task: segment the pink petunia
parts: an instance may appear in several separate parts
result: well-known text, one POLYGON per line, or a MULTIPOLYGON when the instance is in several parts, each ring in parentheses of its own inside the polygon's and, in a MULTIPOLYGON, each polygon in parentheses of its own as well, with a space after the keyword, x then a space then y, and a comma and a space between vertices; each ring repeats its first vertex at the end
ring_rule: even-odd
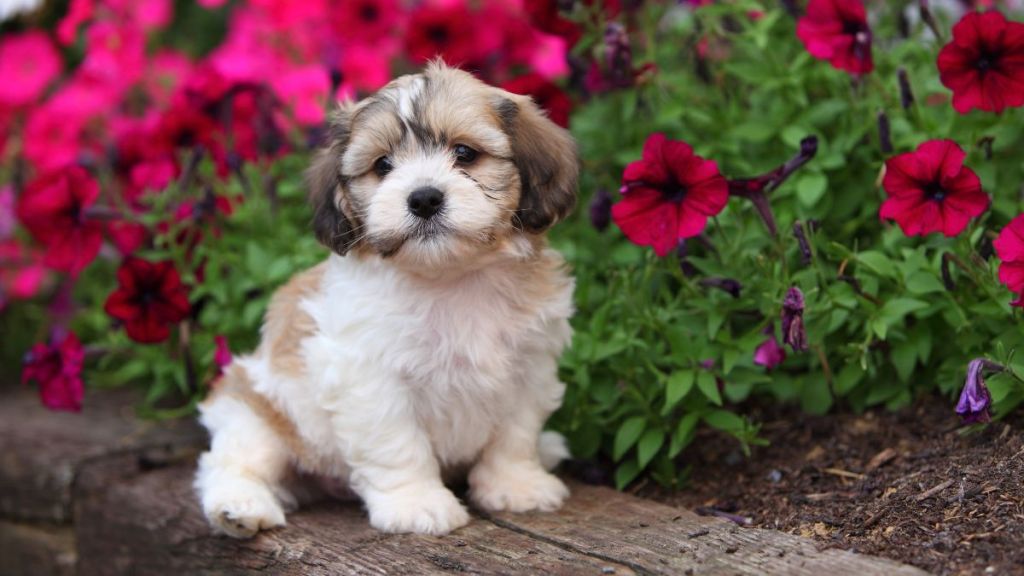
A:
POLYGON ((17 34, 5 33, 0 42, 0 88, 0 106, 17 108, 37 102, 51 82, 61 73, 62 61, 60 56, 50 39, 45 33, 35 30, 17 34))

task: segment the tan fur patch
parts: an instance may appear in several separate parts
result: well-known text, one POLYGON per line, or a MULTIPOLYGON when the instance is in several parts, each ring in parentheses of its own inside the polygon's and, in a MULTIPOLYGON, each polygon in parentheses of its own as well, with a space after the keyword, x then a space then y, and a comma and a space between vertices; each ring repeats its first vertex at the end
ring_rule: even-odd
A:
POLYGON ((274 294, 269 303, 262 332, 262 339, 257 355, 267 358, 274 371, 293 378, 302 378, 306 372, 300 348, 302 340, 314 333, 316 326, 314 320, 301 308, 301 302, 318 291, 326 268, 326 261, 294 277, 274 294))
POLYGON ((256 391, 248 374, 243 367, 235 362, 227 367, 221 379, 203 403, 211 403, 222 397, 228 397, 242 402, 252 410, 254 414, 267 424, 284 443, 295 458, 301 462, 309 458, 308 451, 293 422, 267 398, 256 391))

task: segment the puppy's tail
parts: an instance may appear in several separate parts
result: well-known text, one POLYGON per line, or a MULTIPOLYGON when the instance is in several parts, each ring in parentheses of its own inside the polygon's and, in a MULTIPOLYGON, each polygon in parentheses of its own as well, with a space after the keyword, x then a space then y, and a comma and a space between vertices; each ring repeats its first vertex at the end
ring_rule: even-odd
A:
POLYGON ((570 452, 567 445, 566 439, 561 434, 551 431, 546 431, 541 433, 539 440, 539 453, 541 464, 546 470, 550 471, 557 467, 560 462, 570 457, 570 452))

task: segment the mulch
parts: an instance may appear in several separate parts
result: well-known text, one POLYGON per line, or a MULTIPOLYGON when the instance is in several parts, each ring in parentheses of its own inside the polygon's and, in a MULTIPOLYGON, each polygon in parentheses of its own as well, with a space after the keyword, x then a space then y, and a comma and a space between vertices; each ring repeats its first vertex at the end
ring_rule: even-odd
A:
POLYGON ((748 519, 751 526, 777 529, 815 539, 822 548, 835 547, 899 560, 937 574, 1024 574, 1024 419, 995 423, 978 433, 963 435, 949 399, 928 397, 899 412, 880 411, 812 417, 790 408, 754 407, 753 417, 763 423, 762 436, 772 444, 754 448, 750 457, 744 457, 735 440, 709 431, 696 439, 687 456, 692 467, 689 486, 671 494, 648 483, 635 489, 641 495, 712 514, 735 517, 738 522, 748 519))

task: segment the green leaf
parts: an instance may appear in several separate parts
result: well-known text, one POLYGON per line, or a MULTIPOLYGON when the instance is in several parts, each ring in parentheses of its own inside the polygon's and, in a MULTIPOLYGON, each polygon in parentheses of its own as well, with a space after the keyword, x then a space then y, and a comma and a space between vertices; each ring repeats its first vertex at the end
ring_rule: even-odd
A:
POLYGON ((828 412, 832 405, 833 401, 832 395, 827 383, 823 374, 819 373, 815 373, 806 377, 803 381, 803 387, 801 393, 801 404, 803 409, 810 414, 822 415, 828 412))
POLYGON ((645 418, 638 416, 628 419, 620 426, 614 440, 613 449, 613 457, 615 461, 620 461, 625 454, 637 441, 643 432, 646 422, 645 418))
POLYGON ((945 288, 941 281, 932 273, 924 271, 918 271, 908 278, 906 284, 907 290, 914 295, 920 295, 943 292, 945 288))
POLYGON ((665 406, 663 410, 666 414, 674 408, 679 402, 683 398, 687 395, 694 385, 695 377, 694 370, 677 370, 670 376, 666 386, 665 399, 665 406))
POLYGON ((891 360, 901 381, 905 383, 908 382, 917 360, 917 347, 913 341, 908 340, 894 345, 891 354, 891 360))
POLYGON ((844 396, 851 392, 860 382, 865 373, 856 362, 848 362, 834 379, 835 392, 840 396, 844 396))
POLYGON ((797 196, 803 206, 810 207, 815 206, 825 193, 828 186, 828 179, 824 174, 811 172, 803 175, 797 182, 796 186, 797 196))
POLYGON ((699 413, 690 413, 681 419, 677 427, 672 436, 668 454, 669 458, 675 458, 681 451, 686 446, 692 441, 695 431, 696 425, 700 418, 699 413))
POLYGON ((638 463, 641 468, 645 468, 658 452, 664 443, 665 437, 664 431, 652 428, 647 430, 640 439, 637 446, 638 463))
POLYGON ((703 393, 706 398, 714 404, 720 406, 722 405, 722 400, 715 377, 712 373, 705 371, 701 371, 697 377, 697 385, 699 390, 703 393))
POLYGON ((632 482, 637 477, 641 470, 641 469, 635 459, 631 459, 620 464, 616 469, 615 478, 616 487, 618 490, 622 490, 632 482))
POLYGON ((716 410, 704 416, 704 421, 713 428, 726 432, 733 433, 737 433, 741 431, 745 428, 745 422, 743 418, 727 410, 716 410))
POLYGON ((898 298, 887 301, 880 311, 879 315, 891 326, 903 320, 906 315, 921 309, 928 307, 927 303, 920 300, 909 298, 898 298))
POLYGON ((886 277, 896 277, 896 269, 893 263, 889 257, 882 253, 877 251, 865 251, 856 255, 858 261, 877 274, 886 277))

